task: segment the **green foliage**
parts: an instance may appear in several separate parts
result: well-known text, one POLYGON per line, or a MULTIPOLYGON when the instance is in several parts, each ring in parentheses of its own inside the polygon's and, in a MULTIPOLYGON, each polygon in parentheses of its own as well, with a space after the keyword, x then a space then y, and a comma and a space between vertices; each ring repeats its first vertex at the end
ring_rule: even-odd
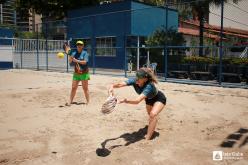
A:
MULTIPOLYGON (((184 57, 180 62, 182 63, 197 64, 219 64, 219 58, 206 57, 194 56, 186 56, 188 57, 184 57)), ((225 65, 248 65, 248 58, 239 58, 235 57, 237 58, 224 58, 222 59, 222 63, 225 65)))
POLYGON ((192 14, 191 9, 182 9, 184 10, 179 10, 179 18, 183 20, 188 20, 192 18, 192 14))
MULTIPOLYGON (((16 31, 15 37, 21 38, 24 39, 36 39, 37 37, 37 33, 29 32, 19 32, 17 33, 16 31)), ((39 32, 38 37, 39 39, 43 39, 45 37, 40 33, 39 32)))
POLYGON ((65 17, 67 13, 67 11, 72 9, 81 8, 85 6, 95 5, 99 3, 100 0, 44 0, 46 1, 38 0, 17 0, 16 2, 16 6, 17 10, 21 11, 24 10, 33 9, 37 14, 41 14, 44 16, 51 17, 57 19, 61 19, 65 17))
MULTIPOLYGON (((177 45, 179 46, 184 45, 185 41, 182 34, 173 29, 168 29, 168 31, 166 31, 165 27, 163 27, 158 29, 146 40, 146 44, 149 46, 164 46, 165 44, 170 45, 177 45)), ((164 56, 162 56, 163 49, 150 49, 150 52, 152 56, 150 56, 152 62, 157 62, 158 64, 157 70, 161 72, 163 72, 164 66, 164 56)), ((174 55, 168 56, 168 58, 172 58, 168 60, 170 61, 175 61, 173 62, 181 61, 182 56, 176 56, 180 53, 178 50, 174 50, 170 52, 174 55), (179 60, 173 58, 178 58, 177 57, 181 59, 179 60)))
POLYGON ((6 28, 14 30, 16 30, 16 27, 14 25, 8 24, 0 24, 0 28, 6 28))
POLYGON ((167 30, 165 29, 167 28, 163 27, 158 29, 147 39, 146 44, 149 46, 161 46, 166 44, 167 42, 167 45, 179 46, 184 45, 185 41, 183 35, 175 30, 171 28, 167 30))
MULTIPOLYGON (((248 65, 248 58, 223 58, 222 63, 224 64, 239 65, 248 65)), ((219 59, 216 59, 216 62, 219 63, 219 59)))
POLYGON ((216 61, 212 58, 208 57, 192 56, 188 56, 190 57, 185 57, 183 60, 184 63, 197 64, 214 64, 215 62, 216 61))
POLYGON ((197 46, 197 42, 195 38, 196 37, 192 37, 190 41, 190 45, 193 46, 197 46))
POLYGON ((151 49, 149 50, 150 52, 150 62, 153 63, 151 62, 156 62, 158 64, 157 67, 157 71, 159 72, 163 72, 164 68, 164 56, 162 56, 163 49, 151 49))
POLYGON ((248 58, 234 58, 236 59, 232 59, 232 63, 236 65, 248 65, 248 58))
POLYGON ((237 43, 246 42, 248 42, 248 39, 236 37, 237 36, 226 35, 225 38, 226 38, 228 42, 223 43, 226 45, 224 46, 232 46, 237 43))
MULTIPOLYGON (((195 18, 197 17, 200 23, 199 30, 199 46, 203 46, 204 43, 203 42, 204 35, 203 31, 204 27, 204 21, 208 19, 209 14, 209 10, 210 6, 220 6, 222 1, 223 0, 209 0, 199 1, 185 0, 185 2, 189 2, 191 7, 192 7, 192 11, 193 15, 195 18)), ((203 56, 203 50, 201 47, 199 50, 199 55, 202 56, 203 56)), ((232 1, 234 0, 224 0, 224 2, 232 1)), ((236 1, 240 1, 242 0, 238 0, 236 1)))

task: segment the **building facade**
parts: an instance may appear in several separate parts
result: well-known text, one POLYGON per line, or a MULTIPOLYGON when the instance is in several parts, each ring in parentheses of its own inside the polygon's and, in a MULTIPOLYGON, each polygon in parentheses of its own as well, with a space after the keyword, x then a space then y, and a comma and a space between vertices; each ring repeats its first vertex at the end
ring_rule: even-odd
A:
POLYGON ((137 47, 141 46, 140 41, 152 34, 157 29, 167 25, 170 28, 178 29, 178 14, 177 10, 149 5, 136 1, 123 1, 114 3, 100 5, 98 6, 74 10, 73 10, 68 13, 67 28, 67 39, 71 38, 74 40, 79 39, 83 39, 86 43, 90 51, 91 57, 90 64, 100 68, 123 69, 124 68, 129 46, 130 50, 132 46, 137 47), (166 20, 166 12, 168 12, 168 20, 166 20), (92 60, 94 56, 96 60, 92 60))
POLYGON ((15 0, 10 0, 6 1, 4 4, 0 4, 0 23, 3 24, 15 25, 16 23, 16 12, 14 8, 15 2, 15 0))
POLYGON ((41 16, 27 9, 20 10, 16 10, 15 7, 16 0, 7 0, 5 3, 1 4, 0 5, 0 24, 8 26, 12 26, 17 28, 20 31, 30 31, 30 32, 35 30, 35 24, 40 23, 41 23, 41 16))
MULTIPOLYGON (((248 31, 248 9, 247 11, 248 6, 248 2, 247 0, 237 1, 233 0, 235 1, 228 1, 228 2, 224 4, 224 19, 223 26, 227 28, 230 28, 244 30, 248 31)), ((210 9, 209 18, 209 24, 217 26, 220 26, 221 22, 221 18, 220 14, 221 12, 221 8, 219 7, 214 6, 210 6, 209 11, 210 9)))

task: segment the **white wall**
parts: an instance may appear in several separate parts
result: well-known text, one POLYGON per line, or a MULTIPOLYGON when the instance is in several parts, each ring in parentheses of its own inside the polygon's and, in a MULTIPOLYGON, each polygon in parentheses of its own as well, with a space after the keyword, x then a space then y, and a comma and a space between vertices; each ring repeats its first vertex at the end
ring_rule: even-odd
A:
MULTIPOLYGON (((243 0, 238 2, 238 4, 233 3, 232 0, 229 0, 229 3, 231 3, 231 4, 226 3, 225 2, 224 9, 224 17, 229 18, 228 19, 224 18, 224 27, 228 27, 246 30, 248 30, 248 0, 243 0), (240 23, 238 23, 231 21, 232 20, 234 20, 240 23), (239 8, 236 8, 237 6, 239 8), (246 25, 241 25, 244 24, 246 25), (232 3, 233 5, 231 5, 232 3), (235 5, 236 7, 234 7, 235 5)), ((220 26, 221 22, 220 16, 221 14, 221 8, 219 7, 211 6, 210 9, 209 20, 209 24, 214 25, 220 26), (218 16, 217 16, 211 13, 214 13, 220 15, 218 16)))
POLYGON ((12 51, 12 46, 0 46, 0 61, 3 62, 3 61, 6 62, 11 62, 13 60, 12 51))

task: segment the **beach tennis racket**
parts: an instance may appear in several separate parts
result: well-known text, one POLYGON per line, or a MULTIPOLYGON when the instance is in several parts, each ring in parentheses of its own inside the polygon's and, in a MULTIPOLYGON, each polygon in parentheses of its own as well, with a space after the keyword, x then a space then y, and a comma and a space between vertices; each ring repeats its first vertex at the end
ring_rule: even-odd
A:
POLYGON ((101 111, 103 114, 108 114, 114 111, 117 104, 117 98, 114 96, 112 95, 108 97, 102 106, 101 111))

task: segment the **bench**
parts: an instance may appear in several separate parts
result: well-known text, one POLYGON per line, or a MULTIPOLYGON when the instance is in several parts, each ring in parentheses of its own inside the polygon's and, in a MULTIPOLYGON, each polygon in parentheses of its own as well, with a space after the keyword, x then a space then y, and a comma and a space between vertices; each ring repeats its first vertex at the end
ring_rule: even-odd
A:
POLYGON ((186 79, 190 76, 188 76, 188 72, 186 71, 169 71, 169 77, 181 79, 186 79))
POLYGON ((236 73, 222 73, 222 81, 225 82, 236 83, 240 83, 241 81, 241 75, 236 73))
POLYGON ((202 81, 213 80, 214 79, 214 75, 210 72, 206 72, 196 71, 195 72, 191 72, 190 75, 190 79, 195 80, 204 80, 202 81))

